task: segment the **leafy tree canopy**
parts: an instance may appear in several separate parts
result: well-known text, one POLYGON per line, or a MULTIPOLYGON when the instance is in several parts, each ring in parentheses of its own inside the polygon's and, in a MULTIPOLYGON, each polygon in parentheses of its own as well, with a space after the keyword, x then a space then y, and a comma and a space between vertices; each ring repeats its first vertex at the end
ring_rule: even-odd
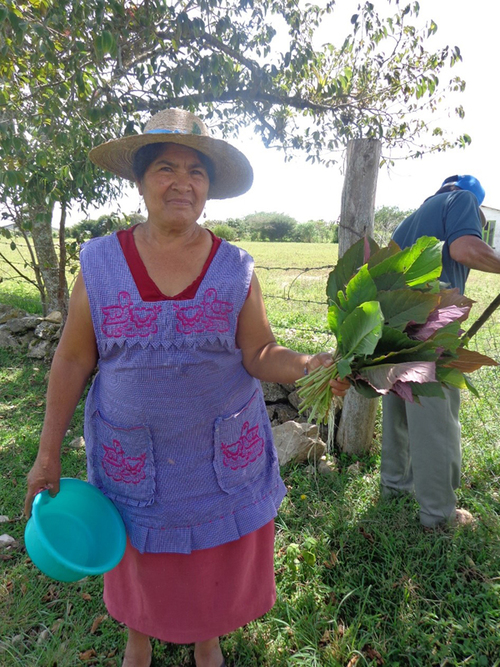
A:
MULTIPOLYGON (((446 66, 460 60, 460 49, 446 46, 434 52, 425 51, 425 39, 438 29, 433 21, 420 31, 413 24, 419 12, 419 3, 393 0, 394 14, 383 19, 372 2, 363 2, 351 19, 351 31, 340 44, 315 47, 314 33, 326 16, 336 11, 333 0, 321 7, 282 0, 143 0, 0 0, 2 94, 0 108, 7 117, 1 136, 12 141, 38 129, 39 137, 32 156, 41 173, 51 162, 43 143, 73 156, 72 163, 60 166, 65 184, 73 177, 75 194, 83 184, 85 164, 77 162, 90 145, 123 131, 130 133, 140 131, 140 111, 149 113, 168 106, 181 106, 200 113, 227 135, 251 123, 267 144, 305 151, 312 159, 329 160, 329 151, 342 147, 349 139, 364 137, 383 138, 386 144, 415 143, 427 133, 421 111, 434 109, 447 89, 463 89, 463 82, 455 77, 447 83, 438 79, 446 66)), ((429 144, 443 148, 450 144, 437 129, 429 144)), ((6 178, 12 186, 17 184, 14 168, 6 178)))
POLYGON ((469 142, 467 135, 449 140, 439 128, 429 138, 424 111, 433 111, 447 90, 463 90, 464 84, 457 76, 447 81, 444 72, 461 58, 458 47, 426 51, 426 39, 438 29, 432 21, 423 29, 416 29, 419 3, 386 0, 392 16, 381 17, 372 2, 363 2, 351 19, 350 33, 339 44, 316 45, 315 30, 336 9, 334 0, 319 6, 279 0, 0 0, 0 156, 3 168, 0 178, 0 204, 3 216, 32 232, 43 280, 57 286, 58 298, 64 298, 64 257, 59 258, 59 275, 49 273, 57 258, 48 240, 54 204, 61 204, 61 228, 71 202, 100 203, 119 192, 120 182, 87 161, 89 147, 119 135, 140 132, 144 118, 165 107, 182 107, 196 112, 224 137, 252 125, 267 145, 307 154, 310 161, 332 162, 335 150, 344 147, 351 138, 381 138, 386 146, 408 145, 408 154, 469 142))

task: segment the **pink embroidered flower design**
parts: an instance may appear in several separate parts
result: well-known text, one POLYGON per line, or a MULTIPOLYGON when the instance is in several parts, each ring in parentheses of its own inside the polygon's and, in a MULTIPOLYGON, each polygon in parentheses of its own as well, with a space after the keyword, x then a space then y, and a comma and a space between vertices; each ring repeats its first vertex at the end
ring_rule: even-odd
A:
POLYGON ((242 425, 241 434, 237 441, 228 445, 221 443, 224 466, 228 467, 234 470, 245 467, 261 456, 264 450, 264 441, 259 435, 259 428, 258 424, 250 429, 248 420, 242 425))
POLYGON ((102 332, 109 338, 117 338, 122 336, 131 337, 139 336, 145 337, 151 334, 157 333, 158 329, 156 322, 158 315, 161 311, 161 305, 157 304, 151 307, 139 306, 133 304, 130 294, 124 290, 118 293, 118 303, 109 306, 105 306, 101 308, 104 318, 101 328, 102 332))
POLYGON ((184 334, 213 332, 222 333, 227 332, 230 328, 228 314, 232 312, 233 308, 233 304, 218 299, 217 292, 214 288, 210 288, 205 291, 202 303, 184 307, 173 304, 176 311, 177 325, 177 331, 184 334))
POLYGON ((118 440, 113 439, 113 447, 102 445, 106 453, 102 460, 102 466, 107 476, 118 482, 123 482, 127 484, 138 484, 141 480, 145 479, 145 470, 144 470, 146 455, 145 453, 138 457, 125 457, 122 446, 118 440))

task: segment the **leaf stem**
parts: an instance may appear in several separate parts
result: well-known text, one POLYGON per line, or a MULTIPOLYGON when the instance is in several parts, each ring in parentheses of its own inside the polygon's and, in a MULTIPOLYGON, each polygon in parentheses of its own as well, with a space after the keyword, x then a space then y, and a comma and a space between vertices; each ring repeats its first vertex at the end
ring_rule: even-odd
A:
POLYGON ((339 377, 337 366, 337 360, 333 364, 327 367, 321 366, 306 376, 298 380, 295 384, 299 387, 298 394, 301 399, 301 404, 299 408, 299 414, 303 414, 307 410, 311 411, 308 417, 308 422, 319 422, 324 424, 328 423, 328 417, 332 396, 330 381, 339 377))

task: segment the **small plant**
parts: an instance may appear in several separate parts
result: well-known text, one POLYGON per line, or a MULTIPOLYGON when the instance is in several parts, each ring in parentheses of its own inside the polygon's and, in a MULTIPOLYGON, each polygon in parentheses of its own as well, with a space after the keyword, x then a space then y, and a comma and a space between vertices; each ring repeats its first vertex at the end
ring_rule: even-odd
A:
POLYGON ((285 562, 292 579, 296 579, 301 571, 306 567, 311 567, 315 565, 316 561, 316 551, 318 546, 318 542, 313 536, 307 536, 302 543, 302 545, 292 542, 286 549, 285 562))

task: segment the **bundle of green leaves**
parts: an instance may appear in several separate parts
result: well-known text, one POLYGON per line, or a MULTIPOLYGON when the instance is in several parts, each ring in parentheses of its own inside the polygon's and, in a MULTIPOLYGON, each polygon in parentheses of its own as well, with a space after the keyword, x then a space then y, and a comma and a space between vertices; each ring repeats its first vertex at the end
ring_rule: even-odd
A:
POLYGON ((442 242, 433 237, 422 237, 412 246, 403 250, 393 241, 381 249, 372 238, 364 238, 349 248, 329 275, 327 286, 328 304, 328 324, 336 339, 333 366, 321 367, 297 382, 302 403, 299 412, 310 411, 308 420, 327 422, 331 400, 330 379, 347 378, 355 389, 365 397, 372 398, 392 392, 405 400, 419 402, 420 397, 443 397, 443 386, 466 388, 478 395, 467 374, 485 365, 499 365, 493 359, 464 347, 467 341, 462 337, 461 324, 468 317, 473 301, 460 294, 459 289, 448 289, 439 280, 442 270, 442 242))

